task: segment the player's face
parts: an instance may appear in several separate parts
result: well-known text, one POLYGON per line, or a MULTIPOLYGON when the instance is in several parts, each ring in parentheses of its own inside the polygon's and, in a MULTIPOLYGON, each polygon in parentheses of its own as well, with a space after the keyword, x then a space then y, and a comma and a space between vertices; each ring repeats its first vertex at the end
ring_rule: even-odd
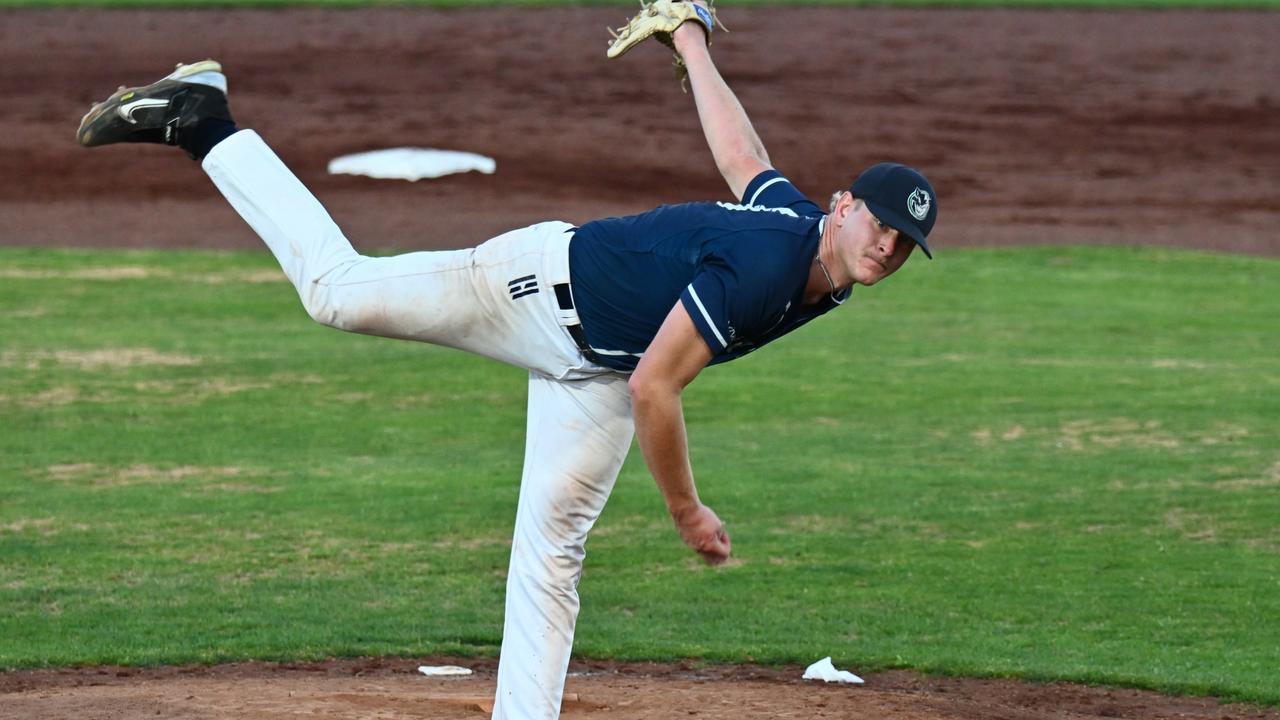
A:
POLYGON ((856 203, 856 209, 852 204, 840 228, 843 244, 845 261, 855 283, 869 286, 890 275, 901 267, 914 249, 915 242, 879 220, 864 203, 856 203))

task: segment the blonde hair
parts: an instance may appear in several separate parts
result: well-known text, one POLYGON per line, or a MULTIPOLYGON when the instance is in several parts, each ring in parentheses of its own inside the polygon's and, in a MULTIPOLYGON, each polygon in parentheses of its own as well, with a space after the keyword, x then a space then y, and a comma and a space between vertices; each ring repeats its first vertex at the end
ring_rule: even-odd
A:
MULTIPOLYGON (((841 197, 848 190, 835 191, 831 197, 829 203, 829 207, 828 214, 833 213, 841 197)), ((854 197, 854 210, 859 209, 862 203, 861 198, 854 197)))

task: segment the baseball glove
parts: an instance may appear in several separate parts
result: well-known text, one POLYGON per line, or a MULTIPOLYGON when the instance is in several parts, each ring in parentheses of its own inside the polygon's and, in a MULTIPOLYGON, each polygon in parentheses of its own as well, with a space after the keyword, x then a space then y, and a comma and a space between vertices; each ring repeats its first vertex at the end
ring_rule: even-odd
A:
MULTIPOLYGON (((609 29, 614 38, 607 51, 607 58, 619 57, 652 35, 674 50, 671 34, 683 23, 693 21, 700 23, 710 43, 710 35, 718 20, 714 9, 709 2, 705 8, 688 0, 655 0, 647 4, 641 0, 641 11, 616 31, 609 29)), ((727 30, 722 24, 721 29, 727 30)))

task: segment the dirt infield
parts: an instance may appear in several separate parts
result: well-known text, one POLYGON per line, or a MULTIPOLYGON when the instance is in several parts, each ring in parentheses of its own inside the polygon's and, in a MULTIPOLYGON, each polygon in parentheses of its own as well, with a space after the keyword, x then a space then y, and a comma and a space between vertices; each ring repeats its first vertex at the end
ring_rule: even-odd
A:
MULTIPOLYGON (((215 56, 227 66, 236 119, 259 130, 323 201, 359 248, 406 249, 470 246, 507 229, 550 218, 573 221, 643 210, 663 202, 725 198, 688 97, 676 87, 660 46, 642 47, 619 61, 604 61, 605 25, 618 25, 630 7, 611 9, 432 11, 0 11, 0 85, 9 101, 0 107, 7 140, 0 148, 0 244, 255 248, 259 244, 193 164, 162 148, 111 147, 88 152, 73 143, 74 126, 89 104, 120 84, 148 83, 177 61, 215 56), (464 149, 496 157, 499 172, 412 183, 326 176, 326 162, 340 153, 403 145, 464 149)), ((1049 243, 1148 243, 1280 256, 1280 100, 1273 80, 1280 75, 1280 13, 727 9, 723 12, 733 31, 713 46, 724 74, 739 93, 778 167, 820 202, 869 163, 894 158, 926 169, 938 190, 941 215, 931 244, 938 246, 1049 243)))
MULTIPOLYGON (((1279 720, 1280 712, 1241 705, 1222 705, 1211 699, 1170 697, 1142 691, 1008 681, 929 678, 901 671, 869 675, 861 688, 800 681, 801 669, 603 663, 573 664, 561 715, 586 720, 808 720, 814 718, 884 720, 1003 720, 1121 718, 1152 720, 1279 720)), ((200 668, 58 670, 0 674, 0 720, 121 720, 143 718, 192 720, 318 718, 325 720, 432 720, 484 718, 493 689, 496 662, 455 658, 433 658, 422 660, 357 660, 281 665, 251 663, 200 668), (472 678, 426 678, 415 671, 422 664, 461 664, 477 670, 472 678)))
MULTIPOLYGON (((235 116, 260 131, 328 207, 359 248, 398 250, 469 246, 510 228, 553 217, 574 222, 686 200, 723 198, 726 193, 708 156, 690 98, 678 91, 658 47, 644 47, 618 62, 604 62, 604 26, 620 24, 625 9, 433 11, 0 11, 0 117, 7 137, 0 149, 0 245, 255 248, 260 244, 193 164, 167 148, 112 147, 90 152, 74 145, 73 130, 88 104, 121 84, 149 83, 176 61, 216 56, 229 71, 235 116), (467 150, 496 157, 499 172, 409 183, 325 175, 326 161, 339 154, 403 144, 467 150)), ((733 30, 713 47, 723 72, 747 106, 775 164, 818 200, 846 184, 866 164, 892 158, 923 167, 937 186, 942 214, 931 243, 945 262, 947 247, 1047 243, 1139 243, 1280 256, 1280 95, 1280 13, 1163 12, 1159 13, 729 9, 723 12, 733 30)), ((864 689, 800 683, 798 670, 594 664, 574 667, 565 716, 617 720, 640 718, 1275 718, 1280 712, 1133 691, 995 681, 928 679, 901 671, 872 675, 864 689)), ((340 661, 311 665, 243 664, 210 668, 90 669, 0 673, 0 718, 482 718, 478 700, 493 690, 492 662, 454 659, 479 669, 475 680, 429 680, 413 672, 419 661, 340 661)))

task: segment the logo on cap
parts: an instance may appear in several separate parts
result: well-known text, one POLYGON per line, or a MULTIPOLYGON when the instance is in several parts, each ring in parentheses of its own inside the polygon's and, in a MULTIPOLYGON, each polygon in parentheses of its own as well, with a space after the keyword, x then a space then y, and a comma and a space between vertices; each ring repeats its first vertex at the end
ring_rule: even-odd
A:
POLYGON ((931 204, 930 193, 918 187, 909 195, 907 202, 907 207, 912 216, 919 221, 923 221, 928 214, 931 204))

